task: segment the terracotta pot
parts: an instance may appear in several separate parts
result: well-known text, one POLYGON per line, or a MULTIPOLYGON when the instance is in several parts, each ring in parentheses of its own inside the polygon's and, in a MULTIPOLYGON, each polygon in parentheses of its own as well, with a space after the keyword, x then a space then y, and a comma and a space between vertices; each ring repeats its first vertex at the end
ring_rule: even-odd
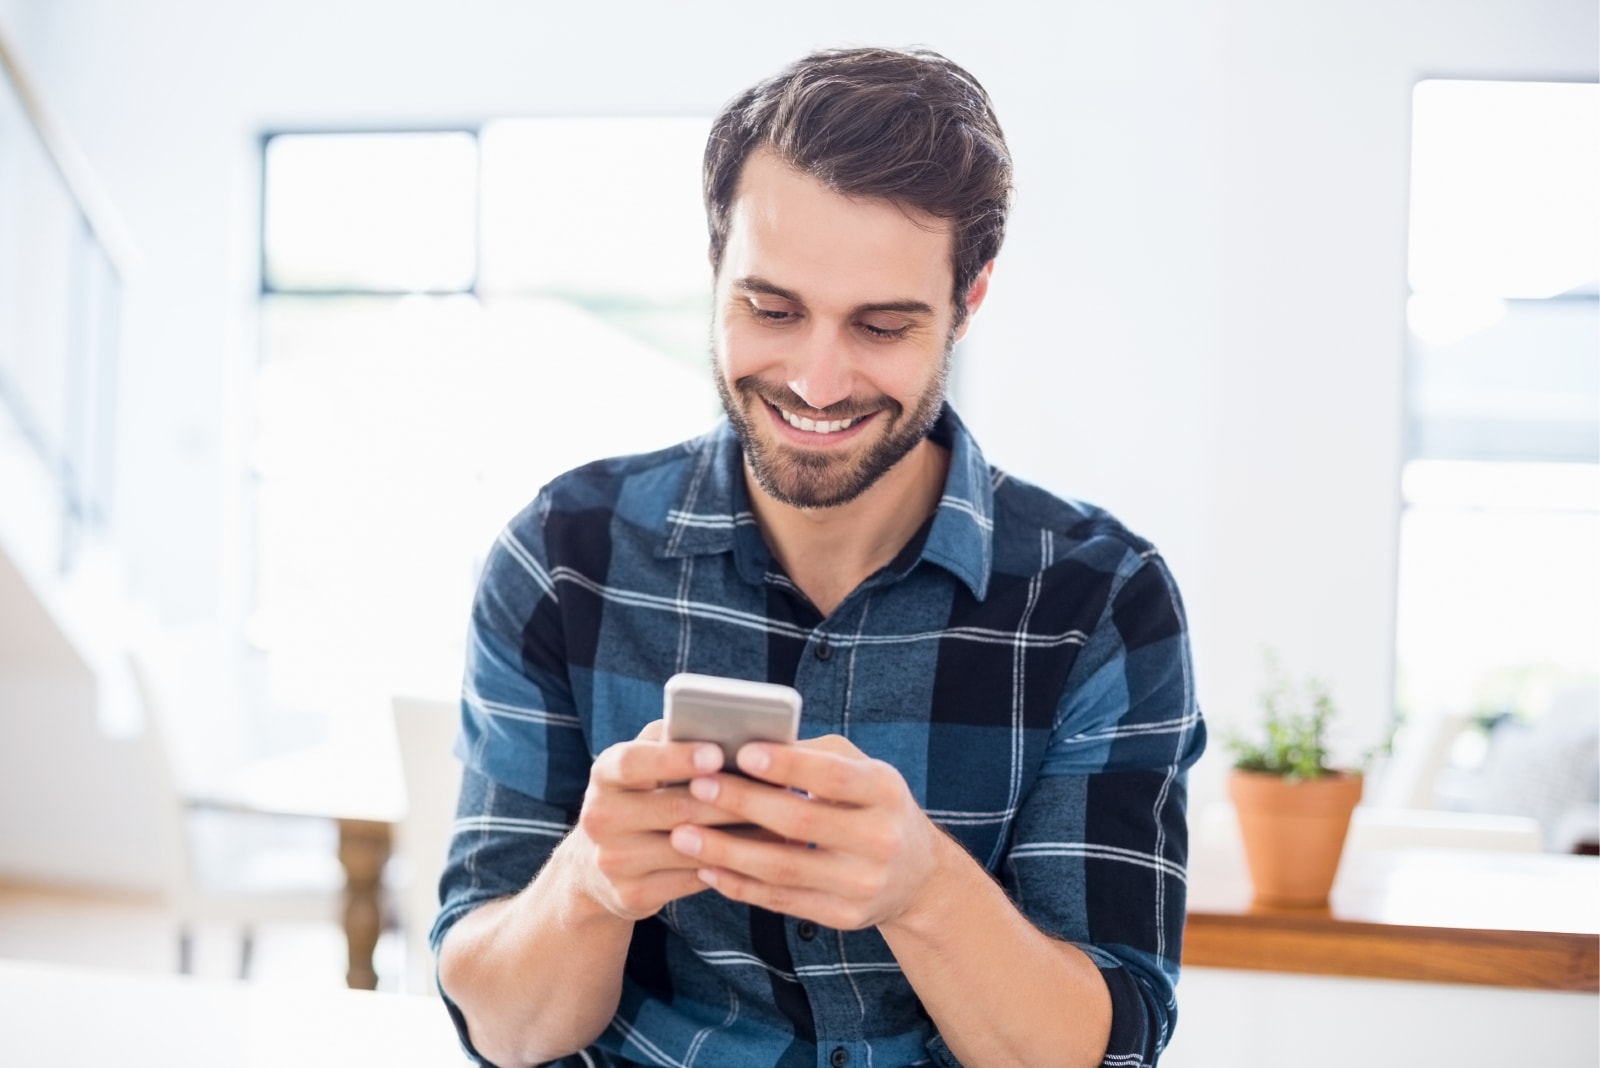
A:
POLYGON ((1233 770, 1229 780, 1229 792, 1237 813, 1256 902, 1267 905, 1315 907, 1326 906, 1341 856, 1353 809, 1360 800, 1364 780, 1359 772, 1339 772, 1316 779, 1290 780, 1268 773, 1233 770))

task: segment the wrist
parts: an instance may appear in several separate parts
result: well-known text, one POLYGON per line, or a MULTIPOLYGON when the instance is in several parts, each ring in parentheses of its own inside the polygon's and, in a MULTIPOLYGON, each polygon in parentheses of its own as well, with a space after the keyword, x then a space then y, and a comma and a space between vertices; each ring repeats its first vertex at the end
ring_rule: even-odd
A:
POLYGON ((952 913, 959 911, 961 902, 970 898, 970 891, 964 888, 974 875, 988 882, 988 876, 958 842, 929 820, 928 827, 930 832, 925 873, 901 910, 877 926, 886 937, 901 934, 931 942, 952 919, 952 913))
POLYGON ((605 883, 595 863, 595 846, 581 828, 576 828, 559 843, 544 866, 522 896, 550 901, 562 926, 572 930, 585 929, 624 928, 631 934, 633 919, 619 914, 611 905, 604 891, 605 883))

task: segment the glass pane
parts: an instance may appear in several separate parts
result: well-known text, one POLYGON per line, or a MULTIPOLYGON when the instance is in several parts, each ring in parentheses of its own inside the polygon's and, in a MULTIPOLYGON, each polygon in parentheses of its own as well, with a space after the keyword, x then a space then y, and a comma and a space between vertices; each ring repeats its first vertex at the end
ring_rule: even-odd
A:
POLYGON ((1597 676, 1600 642, 1600 513, 1413 506, 1404 513, 1401 526, 1397 632, 1400 699, 1405 710, 1425 718, 1443 711, 1489 715, 1512 712, 1535 717, 1557 684, 1597 676))
POLYGON ((1417 293, 1446 293, 1513 298, 1543 298, 1579 291, 1593 293, 1600 269, 1600 85, 1580 83, 1532 83, 1427 80, 1414 90, 1409 263, 1410 288, 1417 293))
MULTIPOLYGON (((1600 675, 1600 358, 1600 85, 1428 80, 1414 94, 1406 365, 1409 462, 1404 465, 1397 582, 1397 705, 1422 732, 1466 716, 1487 722, 1511 715, 1559 732, 1570 697, 1600 675)), ((1436 801, 1482 810, 1545 816, 1510 795, 1491 777, 1434 782, 1436 801)), ((1449 757, 1457 771, 1474 764, 1509 766, 1518 745, 1510 735, 1467 732, 1449 757)), ((1557 841, 1554 824, 1545 821, 1547 844, 1557 841)), ((1437 759, 1414 750, 1412 761, 1437 759)))
POLYGON ((1412 337, 1408 404, 1414 421, 1413 456, 1422 458, 1600 462, 1600 300, 1487 301, 1496 320, 1460 338, 1440 337, 1430 344, 1429 299, 1419 294, 1411 298, 1412 337))
POLYGON ((438 133, 277 135, 267 142, 264 183, 264 284, 270 289, 399 292, 446 292, 470 289, 476 273, 477 149, 475 136, 465 132, 438 133))
POLYGON ((53 465, 66 455, 72 434, 67 415, 73 402, 71 374, 76 362, 71 343, 76 330, 73 286, 75 246, 82 242, 82 218, 11 94, 0 92, 0 415, 13 414, 53 465), (7 402, 15 407, 11 413, 4 410, 7 402))

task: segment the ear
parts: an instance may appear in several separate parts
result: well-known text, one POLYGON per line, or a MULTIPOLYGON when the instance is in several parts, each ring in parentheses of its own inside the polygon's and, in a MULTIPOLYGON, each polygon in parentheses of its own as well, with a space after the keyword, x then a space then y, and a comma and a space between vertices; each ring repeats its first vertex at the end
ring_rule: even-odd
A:
POLYGON ((956 340, 960 340, 965 334, 971 323, 973 317, 984 302, 995 262, 991 260, 983 266, 968 289, 965 299, 966 314, 956 333, 956 340))

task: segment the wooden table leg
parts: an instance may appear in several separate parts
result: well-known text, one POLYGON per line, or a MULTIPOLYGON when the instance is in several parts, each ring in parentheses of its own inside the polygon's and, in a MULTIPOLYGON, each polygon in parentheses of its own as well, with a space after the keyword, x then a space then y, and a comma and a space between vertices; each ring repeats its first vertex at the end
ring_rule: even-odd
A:
POLYGON ((373 963, 373 955, 382 925, 380 893, 382 874, 391 852, 392 827, 388 823, 364 820, 340 819, 339 823, 339 858, 346 875, 346 896, 344 924, 348 947, 347 986, 357 989, 376 989, 377 977, 373 963))

